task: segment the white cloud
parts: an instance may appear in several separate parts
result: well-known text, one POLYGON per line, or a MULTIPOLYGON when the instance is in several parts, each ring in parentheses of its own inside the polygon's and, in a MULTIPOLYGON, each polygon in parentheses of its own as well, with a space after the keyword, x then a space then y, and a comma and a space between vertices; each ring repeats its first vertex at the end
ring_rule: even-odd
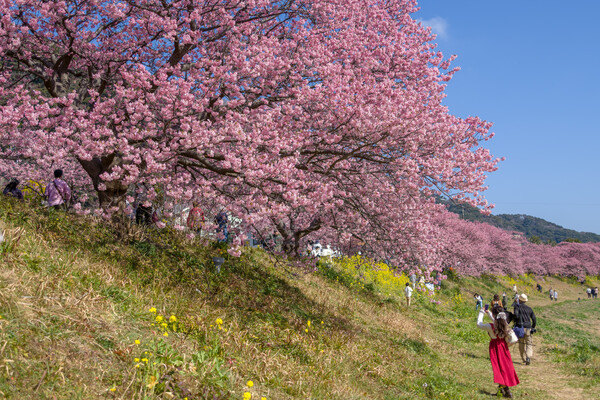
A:
POLYGON ((431 27, 433 33, 437 34, 439 38, 446 39, 448 36, 447 31, 448 27, 448 23, 444 18, 440 17, 435 17, 425 20, 419 20, 422 24, 426 26, 431 27))

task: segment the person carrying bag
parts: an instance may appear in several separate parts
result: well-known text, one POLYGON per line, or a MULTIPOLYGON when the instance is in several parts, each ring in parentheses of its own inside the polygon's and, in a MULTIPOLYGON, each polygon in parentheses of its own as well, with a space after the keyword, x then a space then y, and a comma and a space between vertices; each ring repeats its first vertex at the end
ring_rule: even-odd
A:
POLYGON ((519 379, 515 371, 508 345, 515 338, 511 336, 511 330, 507 322, 507 314, 500 305, 493 305, 491 313, 488 309, 487 304, 484 310, 480 310, 478 315, 477 324, 478 328, 486 331, 490 337, 489 348, 489 352, 490 360, 493 372, 494 382, 499 385, 497 396, 502 397, 513 398, 510 388, 519 384, 519 379), (483 323, 483 317, 486 313, 492 319, 493 323, 483 323))
POLYGON ((71 199, 71 191, 69 187, 61 178, 63 176, 63 172, 60 168, 54 171, 54 180, 47 185, 45 194, 49 207, 53 207, 56 209, 60 209, 62 208, 66 211, 69 207, 71 199))
POLYGON ((514 330, 516 335, 519 339, 519 349, 522 360, 525 365, 530 365, 531 359, 533 355, 533 349, 532 334, 536 332, 536 318, 532 309, 526 304, 528 300, 527 295, 523 293, 519 297, 519 304, 515 306, 514 310, 515 322, 514 330))

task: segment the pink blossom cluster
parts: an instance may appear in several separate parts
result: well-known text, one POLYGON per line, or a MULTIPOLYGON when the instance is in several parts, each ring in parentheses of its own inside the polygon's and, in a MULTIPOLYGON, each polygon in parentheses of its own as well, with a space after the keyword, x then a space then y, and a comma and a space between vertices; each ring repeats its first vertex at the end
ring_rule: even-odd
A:
MULTIPOLYGON (((102 216, 132 212, 132 203, 153 204, 169 222, 181 205, 198 202, 208 215, 224 209, 231 215, 233 234, 251 231, 260 236, 280 234, 285 252, 297 254, 303 240, 317 237, 342 249, 360 248, 396 263, 440 264, 436 219, 445 210, 434 202, 434 195, 449 195, 486 208, 484 177, 499 163, 482 145, 491 138, 490 123, 474 117, 458 119, 442 104, 446 84, 458 69, 436 49, 435 36, 410 15, 417 10, 415 0, 224 0, 215 2, 138 0, 58 0, 54 1, 2 0, 0 10, 0 175, 46 181, 55 167, 63 168, 66 180, 81 194, 95 193, 87 202, 102 210, 102 216)), ((494 259, 497 269, 504 260, 494 259)))
POLYGON ((455 214, 449 212, 440 216, 437 221, 439 228, 439 236, 444 245, 440 255, 444 260, 445 265, 452 266, 459 274, 477 276, 481 274, 517 274, 532 273, 538 275, 548 275, 571 276, 582 278, 587 275, 600 276, 600 243, 580 243, 562 242, 556 245, 530 243, 522 233, 503 230, 484 223, 466 221, 461 219, 455 214))

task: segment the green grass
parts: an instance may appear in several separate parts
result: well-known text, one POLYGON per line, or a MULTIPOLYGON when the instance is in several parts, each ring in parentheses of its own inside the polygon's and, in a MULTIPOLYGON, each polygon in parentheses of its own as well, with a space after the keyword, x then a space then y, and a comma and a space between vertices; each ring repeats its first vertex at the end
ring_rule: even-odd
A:
MULTIPOLYGON (((0 199, 0 229, 7 229, 7 240, 0 249, 0 397, 52 399, 241 399, 244 392, 251 392, 254 399, 309 399, 485 399, 494 391, 487 351, 488 336, 475 327, 473 292, 482 293, 486 299, 510 287, 506 277, 459 278, 444 282, 433 303, 429 297, 417 292, 411 310, 405 309, 400 278, 393 278, 385 269, 372 274, 362 265, 353 276, 346 267, 320 265, 316 273, 311 265, 303 268, 277 260, 258 249, 247 249, 240 258, 229 257, 222 245, 193 242, 174 231, 134 230, 124 237, 103 222, 65 214, 4 198, 0 199), (211 259, 217 255, 226 258, 220 274, 216 272, 211 259)), ((548 345, 548 355, 561 369, 578 373, 575 385, 590 391, 598 382, 598 332, 589 328, 598 322, 599 303, 567 301, 538 308, 541 336, 548 345)), ((548 391, 526 381, 518 391, 529 399, 547 399, 548 391)), ((523 277, 519 284, 535 299, 531 277, 523 277)))

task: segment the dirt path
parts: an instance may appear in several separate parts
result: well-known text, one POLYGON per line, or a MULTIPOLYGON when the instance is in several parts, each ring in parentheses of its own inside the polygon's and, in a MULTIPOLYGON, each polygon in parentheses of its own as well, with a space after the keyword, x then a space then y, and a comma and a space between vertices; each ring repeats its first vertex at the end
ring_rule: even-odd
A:
MULTIPOLYGON (((564 400, 590 400, 590 394, 586 393, 584 389, 573 387, 572 383, 577 381, 577 376, 568 374, 559 364, 550 360, 547 352, 549 345, 545 344, 540 335, 534 335, 534 355, 529 367, 522 362, 518 348, 518 344, 512 347, 511 352, 516 371, 520 379, 521 383, 514 392, 520 394, 514 397, 527 399, 527 391, 538 390, 546 392, 549 399, 564 400)), ((537 294, 530 296, 529 304, 535 311, 536 307, 562 303, 568 300, 575 300, 579 297, 583 298, 583 289, 567 284, 558 280, 553 279, 545 283, 543 295, 537 294), (559 292, 558 302, 550 301, 547 293, 550 287, 557 288, 559 292)))
POLYGON ((534 336, 534 355, 529 366, 525 365, 522 361, 519 353, 518 344, 514 346, 511 350, 516 371, 521 383, 515 391, 516 397, 526 399, 528 391, 535 389, 543 391, 547 393, 549 399, 564 400, 587 400, 591 397, 582 390, 584 389, 572 387, 570 383, 574 382, 578 377, 569 375, 556 363, 551 361, 545 353, 547 346, 539 336, 534 336))

